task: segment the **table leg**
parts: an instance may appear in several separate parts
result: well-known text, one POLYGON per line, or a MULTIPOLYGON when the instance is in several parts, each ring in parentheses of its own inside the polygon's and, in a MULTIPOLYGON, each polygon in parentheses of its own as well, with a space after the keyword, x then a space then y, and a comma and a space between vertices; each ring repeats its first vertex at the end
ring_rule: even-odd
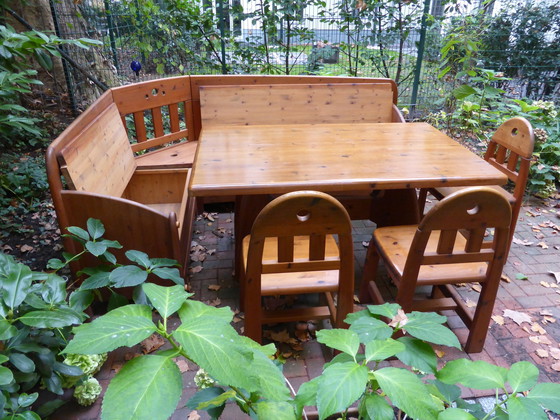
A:
POLYGON ((415 189, 396 189, 379 191, 377 195, 373 195, 373 201, 370 214, 370 219, 380 227, 385 226, 405 225, 412 224, 418 224, 420 220, 417 197, 415 189))

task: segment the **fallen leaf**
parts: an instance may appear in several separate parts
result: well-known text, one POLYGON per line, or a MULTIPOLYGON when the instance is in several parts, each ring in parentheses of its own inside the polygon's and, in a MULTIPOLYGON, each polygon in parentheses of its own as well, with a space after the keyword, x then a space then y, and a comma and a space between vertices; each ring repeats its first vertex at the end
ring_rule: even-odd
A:
POLYGON ((190 370, 190 368, 187 361, 183 358, 175 358, 174 361, 178 367, 181 373, 184 373, 190 370))
POLYGON ((512 242, 516 244, 525 246, 529 246, 534 244, 534 242, 531 242, 527 240, 522 240, 515 237, 514 237, 512 241, 512 242))
POLYGON ((232 322, 235 323, 237 323, 241 321, 242 319, 238 317, 234 317, 232 322))
POLYGON ((363 241, 362 244, 366 249, 369 245, 369 241, 363 241))
POLYGON ((558 362, 552 365, 551 366, 552 369, 558 372, 560 372, 560 362, 558 362))
POLYGON ((538 333, 542 335, 542 334, 546 334, 546 332, 539 324, 535 323, 533 323, 531 327, 531 331, 538 333))
POLYGON ((548 288, 550 288, 551 287, 550 283, 543 281, 540 282, 540 283, 543 287, 548 288))
POLYGON ((213 300, 208 302, 209 305, 212 306, 216 307, 217 306, 221 304, 221 300, 218 298, 217 298, 213 300))
POLYGON ((507 283, 511 283, 511 280, 507 275, 503 274, 501 276, 501 280, 507 283))
POLYGON ((195 410, 190 412, 187 418, 187 420, 200 420, 201 418, 197 411, 195 410))
POLYGON ((548 358, 549 356, 548 352, 546 350, 542 349, 537 349, 536 352, 537 355, 542 358, 548 358))
POLYGON ((281 354, 284 359, 290 359, 288 358, 292 357, 293 353, 291 352, 284 352, 281 354))
POLYGON ((229 218, 225 220, 226 223, 230 223, 233 221, 231 220, 233 219, 229 218))
POLYGON ((516 277, 517 280, 528 280, 528 278, 525 274, 521 273, 517 273, 515 277, 516 277))
POLYGON ((295 333, 297 339, 303 342, 309 341, 310 337, 307 331, 300 330, 296 330, 295 333))
POLYGON ((200 265, 190 268, 190 272, 194 274, 197 273, 201 272, 203 268, 203 266, 201 265, 200 265))
POLYGON ((504 321, 505 322, 503 317, 499 315, 493 315, 492 318, 496 324, 500 325, 504 325, 504 321))
POLYGON ((559 360, 560 360, 560 348, 555 348, 551 347, 550 350, 550 354, 554 359, 559 360))
POLYGON ((473 290, 479 293, 481 292, 481 286, 478 284, 472 284, 471 286, 472 290, 473 290))
POLYGON ((27 245, 23 245, 22 247, 21 245, 20 251, 23 252, 29 252, 34 250, 34 247, 27 245))
POLYGON ((550 271, 548 273, 553 275, 555 278, 557 284, 560 284, 560 272, 556 272, 550 271))
POLYGON ((555 323, 556 321, 556 319, 554 317, 550 316, 544 316, 543 321, 545 321, 547 323, 555 323))
POLYGON ((477 303, 471 300, 472 299, 467 299, 465 303, 467 307, 471 308, 476 307, 477 303))
POLYGON ((215 284, 213 284, 208 286, 208 290, 215 291, 219 291, 221 289, 221 285, 215 284))
POLYGON ((445 356, 445 352, 439 349, 435 349, 436 356, 439 358, 443 358, 445 356))
POLYGON ((216 249, 209 249, 207 252, 208 255, 214 255, 216 251, 216 249))
POLYGON ((165 344, 165 340, 160 335, 156 334, 152 334, 152 335, 141 342, 142 351, 144 354, 148 354, 153 352, 161 347, 165 344))
POLYGON ((544 242, 539 242, 537 245, 541 247, 543 249, 547 249, 550 247, 544 242))
POLYGON ((509 309, 505 309, 503 313, 503 316, 511 319, 519 325, 520 325, 525 322, 530 323, 532 323, 531 317, 528 314, 515 311, 509 309))
POLYGON ((544 344, 548 345, 552 344, 550 340, 545 336, 541 335, 542 336, 530 336, 529 339, 531 341, 534 343, 539 344, 544 344))

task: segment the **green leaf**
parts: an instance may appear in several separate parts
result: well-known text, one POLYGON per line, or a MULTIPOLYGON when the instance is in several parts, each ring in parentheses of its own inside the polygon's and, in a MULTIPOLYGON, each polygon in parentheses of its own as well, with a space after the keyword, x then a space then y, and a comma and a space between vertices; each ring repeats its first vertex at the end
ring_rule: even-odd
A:
POLYGON ((10 362, 21 372, 30 373, 35 371, 35 363, 29 358, 23 354, 19 353, 10 353, 9 358, 10 362))
POLYGON ((9 322, 5 319, 0 319, 0 340, 7 340, 12 337, 17 333, 17 328, 15 327, 9 322))
POLYGON ((522 273, 516 273, 515 278, 518 280, 526 280, 528 279, 527 275, 526 275, 522 273))
POLYGON ((107 251, 107 246, 101 243, 97 242, 87 241, 85 244, 85 248, 93 255, 97 257, 98 257, 102 255, 107 251))
POLYGON ((253 348, 253 360, 248 370, 247 374, 254 377, 254 381, 257 382, 257 388, 261 397, 269 401, 288 401, 291 396, 289 388, 287 387, 285 379, 279 366, 274 363, 267 354, 263 353, 260 348, 253 348))
POLYGON ((0 366, 0 386, 11 384, 10 383, 14 380, 12 371, 8 368, 3 366, 0 366))
POLYGON ((361 317, 357 319, 350 325, 349 330, 356 332, 359 336, 360 342, 365 343, 369 342, 375 339, 382 340, 386 339, 392 336, 394 330, 384 322, 370 316, 371 317, 361 317))
POLYGON ((493 365, 484 361, 471 361, 467 359, 458 359, 447 363, 440 371, 436 373, 436 378, 444 383, 451 384, 455 384, 459 383, 467 387, 484 390, 487 389, 504 388, 507 373, 507 369, 493 365))
POLYGON ((397 339, 397 340, 405 345, 405 350, 397 354, 396 357, 405 364, 421 371, 435 374, 437 367, 437 357, 432 347, 423 341, 412 337, 405 336, 397 339))
POLYGON ((78 377, 82 376, 84 373, 81 368, 77 366, 67 365, 67 364, 55 361, 53 367, 55 371, 67 376, 78 377))
POLYGON ((87 230, 92 239, 92 240, 96 240, 102 237, 105 232, 105 229, 101 221, 93 218, 89 218, 87 221, 87 230))
POLYGON ((157 328, 152 321, 141 316, 129 316, 127 317, 115 316, 112 311, 107 314, 97 319, 90 323, 79 326, 74 329, 75 336, 65 349, 63 353, 88 354, 97 354, 111 351, 119 347, 124 346, 130 347, 137 344, 151 335, 157 328))
POLYGON ((178 286, 167 287, 161 286, 151 283, 147 283, 142 286, 148 298, 157 311, 158 311, 163 318, 167 318, 179 310, 188 297, 193 295, 185 291, 183 286, 176 285, 178 286))
POLYGON ((507 379, 512 389, 512 394, 519 392, 526 391, 532 388, 536 385, 539 374, 538 368, 530 362, 522 361, 513 364, 510 368, 507 374, 507 379))
POLYGON ((119 267, 114 270, 110 273, 110 280, 116 288, 135 286, 142 283, 147 279, 148 273, 137 266, 133 266, 125 266, 119 267))
POLYGON ((78 313, 71 309, 67 309, 63 308, 59 309, 55 307, 51 311, 41 310, 28 312, 19 319, 23 324, 34 327, 43 328, 58 328, 82 323, 82 319, 78 313))
POLYGON ((113 310, 117 308, 122 307, 128 304, 130 304, 129 303, 128 299, 124 296, 112 290, 111 289, 111 293, 108 304, 108 310, 113 310))
POLYGON ((216 322, 216 318, 210 317, 199 317, 194 319, 189 319, 174 331, 172 335, 188 352, 189 358, 203 369, 222 385, 240 387, 249 392, 258 390, 258 381, 250 377, 248 369, 252 362, 253 356, 252 350, 237 344, 239 339, 236 331, 228 324, 216 322))
POLYGON ((311 380, 302 384, 299 389, 294 400, 296 407, 296 413, 299 419, 301 417, 303 408, 306 406, 314 406, 316 405, 318 386, 321 375, 311 380))
POLYGON ((81 228, 75 226, 71 226, 66 229, 72 234, 85 241, 91 240, 89 235, 88 232, 81 228))
POLYGON ((133 359, 125 364, 110 383, 103 400, 102 415, 103 420, 140 420, 167 419, 174 413, 182 393, 182 376, 177 366, 171 358, 155 355, 147 355, 133 359))
MULTIPOLYGON (((186 406, 192 410, 199 409, 199 405, 206 402, 211 401, 216 401, 215 399, 224 394, 224 389, 217 387, 209 387, 199 391, 192 397, 187 401, 186 406)), ((225 403, 211 407, 209 407, 206 409, 209 415, 213 418, 219 418, 223 411, 225 407, 225 403)))
POLYGON ((343 411, 358 399, 364 391, 368 378, 368 367, 353 362, 334 364, 325 369, 319 379, 317 391, 317 406, 321 420, 326 418, 332 414, 343 411))
POLYGON ((435 313, 413 312, 408 315, 408 321, 404 327, 405 330, 412 336, 431 343, 436 344, 450 346, 460 349, 460 344, 455 334, 449 329, 441 324, 446 321, 446 318, 435 313))
POLYGON ((7 276, 3 278, 0 285, 4 291, 2 297, 7 306, 11 309, 18 307, 23 302, 27 295, 32 282, 32 273, 30 268, 23 264, 18 263, 14 264, 9 264, 7 276))
POLYGON ((535 420, 547 420, 549 418, 536 401, 521 397, 513 396, 508 399, 507 404, 507 409, 509 416, 509 420, 524 420, 528 419, 535 420))
POLYGON ((359 411, 362 418, 366 418, 378 420, 393 420, 395 417, 393 407, 390 406, 384 398, 377 394, 373 393, 369 393, 362 399, 359 407, 359 411))
POLYGON ((274 402, 264 401, 256 404, 257 418, 260 420, 268 420, 272 419, 279 420, 296 420, 296 416, 294 411, 294 407, 289 403, 285 402, 274 402))
POLYGON ((453 384, 445 384, 438 380, 432 379, 434 380, 428 380, 429 384, 435 388, 430 392, 434 395, 448 403, 456 402, 461 396, 461 389, 457 385, 453 384))
POLYGON ((172 281, 178 285, 184 285, 184 279, 180 275, 180 271, 176 268, 164 267, 162 268, 154 268, 151 272, 155 275, 163 279, 167 279, 172 281))
POLYGON ((473 94, 476 94, 477 92, 474 88, 468 85, 462 85, 452 91, 453 96, 457 99, 463 99, 473 94))
POLYGON ((358 335, 356 332, 344 329, 333 329, 331 330, 326 329, 317 331, 317 341, 326 345, 334 349, 339 350, 352 356, 355 356, 358 352, 360 343, 358 335))
POLYGON ((109 314, 114 317, 133 317, 137 316, 146 318, 148 320, 152 321, 152 309, 147 305, 133 304, 129 304, 129 305, 117 308, 108 313, 109 314))
POLYGON ((98 272, 92 275, 88 279, 84 280, 79 289, 79 290, 83 291, 88 290, 98 289, 109 285, 111 281, 110 276, 111 272, 101 271, 103 272, 98 272))
POLYGON ((393 303, 385 303, 381 305, 367 305, 367 309, 371 314, 386 317, 391 319, 397 315, 398 309, 401 309, 400 305, 393 303))
POLYGON ((476 420, 476 417, 469 413, 461 409, 457 408, 447 408, 447 409, 438 414, 438 420, 476 420))
POLYGON ((224 404, 229 400, 235 398, 236 394, 235 390, 230 390, 225 392, 224 393, 222 389, 222 393, 211 399, 203 402, 201 402, 197 405, 197 409, 203 409, 220 407, 224 404))
POLYGON ((148 268, 151 266, 151 262, 149 256, 145 253, 140 251, 134 250, 129 250, 125 252, 126 257, 131 261, 136 263, 139 265, 143 266, 144 268, 148 268))
POLYGON ((390 338, 384 340, 374 340, 366 343, 365 354, 366 358, 366 362, 375 361, 379 361, 384 360, 397 354, 405 350, 405 345, 400 342, 390 338))
POLYGON ((47 278, 44 284, 43 290, 41 294, 43 299, 46 303, 53 304, 59 304, 65 302, 67 294, 66 291, 66 281, 58 275, 52 274, 48 274, 47 278))
POLYGON ((527 396, 527 398, 535 401, 541 405, 545 408, 552 411, 556 413, 560 413, 560 384, 556 383, 539 383, 531 390, 527 396))
POLYGON ((80 312, 84 310, 92 304, 94 296, 92 291, 88 290, 76 290, 70 294, 69 301, 70 307, 74 310, 80 312))
POLYGON ((440 410, 429 393, 426 386, 421 382, 419 378, 412 373, 406 370, 392 367, 388 367, 377 370, 373 373, 382 390, 387 394, 393 404, 402 410, 412 418, 431 419, 437 419, 437 414, 440 410))
POLYGON ((199 317, 210 317, 217 318, 226 323, 230 323, 233 318, 233 313, 228 306, 219 308, 211 306, 199 301, 187 300, 179 310, 178 314, 182 322, 184 323, 199 317))
POLYGON ((37 399, 38 397, 38 393, 36 392, 31 394, 21 393, 18 397, 18 405, 21 407, 28 407, 34 403, 37 399))

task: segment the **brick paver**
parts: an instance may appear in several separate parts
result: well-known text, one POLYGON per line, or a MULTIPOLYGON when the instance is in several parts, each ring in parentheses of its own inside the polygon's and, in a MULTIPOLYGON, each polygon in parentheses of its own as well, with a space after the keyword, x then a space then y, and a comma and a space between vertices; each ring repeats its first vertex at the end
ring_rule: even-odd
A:
MULTIPOLYGON (((537 349, 559 348, 560 334, 560 289, 550 271, 560 271, 560 210, 558 201, 543 202, 537 199, 531 199, 522 210, 515 234, 516 238, 534 243, 530 245, 513 244, 504 272, 511 280, 510 284, 502 280, 493 315, 503 316, 503 311, 508 309, 528 314, 533 322, 543 328, 545 333, 534 331, 531 323, 516 324, 512 319, 505 317, 503 325, 492 321, 483 353, 469 355, 454 348, 438 348, 444 354, 439 360, 440 366, 453 359, 465 357, 475 360, 482 360, 502 366, 508 366, 519 361, 529 361, 537 365, 541 373, 539 381, 560 383, 560 361, 550 356, 543 358, 536 354, 537 349), (539 342, 538 336, 544 336, 545 343, 539 342), (526 280, 517 279, 526 276, 526 280), (550 316, 548 323, 545 316, 550 316)), ((209 251, 204 261, 191 263, 191 268, 201 265, 202 271, 190 275, 190 284, 196 299, 237 309, 239 293, 237 284, 233 276, 233 213, 221 213, 214 216, 215 222, 203 218, 196 222, 193 239, 209 251), (218 284, 222 287, 217 291, 210 290, 209 286, 218 284)), ((324 363, 331 357, 330 352, 314 340, 303 343, 303 351, 286 362, 285 373, 296 392, 302 383, 320 374, 324 363)), ((356 221, 354 227, 356 266, 356 279, 360 279, 366 249, 361 242, 369 240, 374 225, 367 221, 356 221)), ((61 419, 79 419, 86 420, 98 418, 100 407, 98 402, 92 409, 71 412, 76 407, 72 405, 64 409, 64 417, 55 417, 61 419)), ((450 327, 464 344, 468 331, 460 319, 448 311, 450 327)), ((191 372, 185 372, 183 404, 195 391, 191 372)), ((234 420, 248 418, 235 407, 229 406, 223 418, 234 420)), ((172 419, 186 419, 190 411, 181 404, 172 419)), ((465 390, 463 397, 479 397, 489 395, 488 391, 465 390)), ((462 296, 476 299, 476 293, 463 287, 462 296)), ((242 327, 242 321, 233 324, 239 331, 242 327)), ((208 418, 205 412, 199 412, 202 419, 208 418)))

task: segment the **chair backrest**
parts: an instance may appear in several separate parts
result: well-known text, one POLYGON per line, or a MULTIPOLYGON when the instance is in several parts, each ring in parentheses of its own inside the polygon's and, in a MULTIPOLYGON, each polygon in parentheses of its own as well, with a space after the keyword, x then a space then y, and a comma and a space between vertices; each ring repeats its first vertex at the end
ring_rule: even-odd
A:
POLYGON ((509 180, 516 184, 513 194, 519 206, 523 196, 528 178, 532 155, 534 147, 534 138, 533 129, 530 123, 524 118, 520 117, 516 117, 508 120, 499 126, 489 144, 485 155, 485 159, 508 176, 509 180))
POLYGON ((128 135, 137 142, 131 145, 133 151, 136 152, 160 146, 189 137, 188 127, 192 127, 191 93, 189 76, 179 76, 122 86, 112 89, 113 101, 117 106, 124 125, 126 128, 126 117, 131 115, 133 120, 133 127, 127 127, 128 135))
MULTIPOLYGON (((415 281, 422 265, 456 264, 478 262, 488 262, 488 268, 481 281, 499 278, 506 259, 511 217, 511 207, 507 199, 494 189, 487 187, 472 187, 459 190, 440 201, 424 216, 413 239, 403 272, 403 281, 415 281), (426 247, 432 235, 438 235, 436 252, 427 252, 426 247), (464 249, 456 249, 456 239, 464 240, 462 233, 466 231, 466 243, 464 249), (485 231, 490 228, 495 228, 491 239, 485 239, 485 231), (488 247, 484 247, 487 242, 492 244, 488 247)), ((456 279, 460 279, 461 273, 457 273, 456 279)))
POLYGON ((392 121, 393 105, 392 101, 393 93, 390 84, 384 83, 355 84, 286 84, 222 86, 200 86, 201 121, 203 127, 214 125, 248 125, 281 124, 346 123, 375 123, 392 121))
POLYGON ((248 278, 255 278, 255 275, 269 273, 329 270, 340 269, 339 279, 349 278, 353 280, 353 257, 352 228, 349 216, 345 209, 335 198, 324 193, 313 191, 297 191, 280 196, 267 204, 257 217, 253 225, 249 247, 247 270, 248 278), (278 261, 267 261, 263 264, 263 251, 265 239, 271 237, 278 237, 278 261), (325 239, 327 235, 338 235, 339 257, 334 259, 325 259, 325 239), (309 236, 309 251, 307 255, 294 255, 294 237, 309 236))
POLYGON ((94 120, 82 128, 73 139, 57 151, 57 158, 60 169, 70 189, 120 197, 126 188, 136 168, 136 164, 125 129, 123 125, 117 107, 111 103, 107 108, 98 114, 94 120))
MULTIPOLYGON (((164 215, 146 206, 129 200, 92 193, 76 191, 62 191, 61 194, 64 207, 68 218, 66 226, 61 226, 61 231, 70 226, 86 227, 87 219, 91 217, 101 220, 105 227, 104 237, 111 240, 116 240, 123 246, 122 250, 110 251, 115 254, 120 262, 127 262, 123 252, 132 249, 142 251, 148 254, 151 258, 162 257, 175 259, 182 263, 182 257, 179 251, 179 240, 175 214, 164 215)), ((82 267, 87 266, 87 261, 79 263, 82 267)))

